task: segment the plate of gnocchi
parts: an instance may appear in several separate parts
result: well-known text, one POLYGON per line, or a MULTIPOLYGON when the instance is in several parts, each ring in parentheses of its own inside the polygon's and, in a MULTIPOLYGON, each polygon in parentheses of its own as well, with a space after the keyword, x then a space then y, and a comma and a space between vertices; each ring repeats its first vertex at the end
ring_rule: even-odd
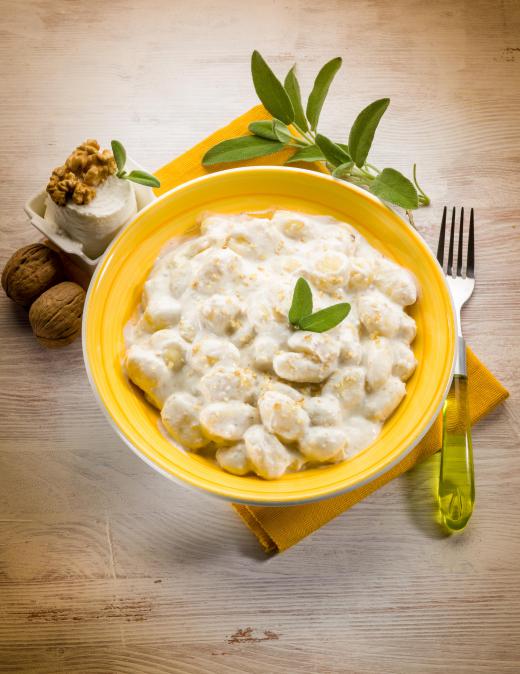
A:
POLYGON ((359 188, 320 173, 285 167, 249 167, 218 172, 186 183, 161 196, 122 231, 103 257, 89 289, 83 323, 85 360, 90 381, 113 427, 133 451, 167 477, 231 501, 267 505, 296 504, 330 497, 372 481, 406 456, 426 432, 442 407, 450 382, 454 358, 455 330, 451 299, 442 271, 422 238, 391 209, 359 188))

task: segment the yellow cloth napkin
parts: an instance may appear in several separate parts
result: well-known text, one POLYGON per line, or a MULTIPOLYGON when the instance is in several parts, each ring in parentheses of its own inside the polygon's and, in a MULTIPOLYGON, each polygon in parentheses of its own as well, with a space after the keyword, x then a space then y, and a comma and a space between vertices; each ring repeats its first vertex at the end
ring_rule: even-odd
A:
MULTIPOLYGON (((433 454, 441 448, 442 423, 440 416, 417 447, 392 469, 372 482, 352 491, 320 502, 297 506, 275 507, 233 505, 236 511, 255 535, 266 552, 277 552, 285 550, 298 542, 379 488, 433 454)), ((155 174, 161 182, 161 188, 156 192, 160 194, 187 181, 218 169, 204 169, 201 164, 201 158, 208 149, 220 141, 247 133, 248 123, 270 117, 262 106, 256 106, 160 169, 155 174)), ((475 423, 508 396, 508 392, 468 348, 467 353, 470 419, 475 423)), ((274 155, 244 162, 239 165, 282 165, 291 153, 287 151, 274 155)), ((305 164, 307 168, 312 167, 320 171, 320 166, 305 164)))

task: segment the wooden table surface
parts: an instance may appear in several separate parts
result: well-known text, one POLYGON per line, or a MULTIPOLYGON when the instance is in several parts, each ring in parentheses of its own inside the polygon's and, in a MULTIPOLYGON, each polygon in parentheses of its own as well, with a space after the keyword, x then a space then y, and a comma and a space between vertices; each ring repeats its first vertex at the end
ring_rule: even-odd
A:
POLYGON ((112 432, 94 399, 85 374, 79 341, 60 352, 40 348, 29 330, 25 313, 0 296, 0 672, 250 673, 254 674, 343 673, 496 673, 520 671, 520 451, 519 384, 520 134, 520 7, 517 1, 334 0, 245 3, 235 0, 76 1, 38 0, 15 3, 3 0, 0 4, 1 263, 18 247, 38 238, 21 209, 25 199, 44 183, 51 169, 84 137, 123 138, 132 156, 154 169, 255 103, 249 72, 250 51, 259 49, 281 75, 297 60, 306 89, 324 61, 341 53, 345 61, 324 110, 322 128, 337 137, 346 133, 356 113, 371 100, 388 95, 393 101, 377 134, 372 161, 409 171, 414 160, 434 206, 416 213, 419 230, 433 243, 444 203, 476 208, 477 291, 464 313, 464 332, 476 352, 510 389, 511 399, 474 429, 478 498, 472 523, 462 536, 445 538, 435 525, 432 483, 437 471, 436 458, 393 482, 285 554, 269 559, 229 507, 173 485, 136 458, 112 432))

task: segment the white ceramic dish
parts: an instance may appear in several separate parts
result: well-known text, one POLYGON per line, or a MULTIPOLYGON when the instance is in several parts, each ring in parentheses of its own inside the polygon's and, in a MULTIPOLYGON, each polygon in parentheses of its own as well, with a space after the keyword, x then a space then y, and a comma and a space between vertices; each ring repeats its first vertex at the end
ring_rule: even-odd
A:
MULTIPOLYGON (((91 258, 84 251, 82 243, 72 238, 55 224, 45 219, 45 205, 47 192, 43 189, 31 197, 24 206, 24 210, 35 228, 61 250, 69 255, 79 267, 92 274, 101 257, 91 258)), ((138 213, 156 199, 153 189, 136 183, 132 183, 136 197, 138 213)), ((126 166, 127 170, 147 170, 130 158, 127 158, 126 166)), ((128 227, 133 218, 123 225, 128 227)), ((116 236, 120 230, 113 235, 116 236)))

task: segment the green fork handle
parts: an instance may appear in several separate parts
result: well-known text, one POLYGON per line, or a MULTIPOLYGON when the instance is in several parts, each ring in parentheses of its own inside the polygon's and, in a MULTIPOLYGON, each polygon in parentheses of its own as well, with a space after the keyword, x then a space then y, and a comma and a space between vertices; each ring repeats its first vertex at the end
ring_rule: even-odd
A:
POLYGON ((460 531, 466 526, 472 514, 475 498, 474 467, 471 434, 471 425, 468 406, 468 383, 465 364, 465 341, 459 337, 456 371, 443 409, 443 431, 438 499, 443 523, 451 531, 460 531))

